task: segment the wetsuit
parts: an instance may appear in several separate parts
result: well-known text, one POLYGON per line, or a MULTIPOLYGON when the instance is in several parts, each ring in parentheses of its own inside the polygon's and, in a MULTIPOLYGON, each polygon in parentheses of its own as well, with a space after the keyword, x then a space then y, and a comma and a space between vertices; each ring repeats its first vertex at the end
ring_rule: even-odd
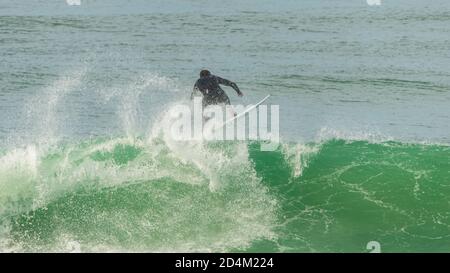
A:
POLYGON ((214 104, 219 104, 223 103, 226 104, 230 104, 230 100, 226 93, 221 89, 220 84, 232 87, 240 96, 242 94, 237 85, 230 81, 219 77, 214 75, 208 75, 210 76, 205 76, 198 79, 194 86, 194 90, 191 96, 191 99, 196 91, 200 91, 203 96, 203 107, 214 104))

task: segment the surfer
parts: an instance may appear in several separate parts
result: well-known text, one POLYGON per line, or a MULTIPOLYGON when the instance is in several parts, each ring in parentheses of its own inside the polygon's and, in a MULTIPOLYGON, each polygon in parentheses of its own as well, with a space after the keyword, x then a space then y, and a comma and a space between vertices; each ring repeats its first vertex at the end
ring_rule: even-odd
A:
POLYGON ((191 99, 193 99, 195 93, 200 91, 203 96, 202 103, 204 108, 209 105, 223 104, 230 105, 230 99, 220 86, 221 85, 229 86, 233 88, 241 98, 243 94, 235 83, 230 81, 211 74, 209 70, 202 70, 200 73, 200 77, 195 83, 193 91, 191 95, 191 99))

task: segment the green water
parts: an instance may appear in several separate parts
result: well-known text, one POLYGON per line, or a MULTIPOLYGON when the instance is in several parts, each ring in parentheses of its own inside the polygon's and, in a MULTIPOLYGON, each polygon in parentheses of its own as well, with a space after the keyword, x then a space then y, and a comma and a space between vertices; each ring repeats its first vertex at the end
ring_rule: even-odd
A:
POLYGON ((450 169, 449 148, 444 146, 412 145, 392 142, 380 144, 372 144, 362 141, 348 143, 341 140, 333 140, 322 145, 318 154, 313 157, 300 177, 289 177, 289 169, 281 158, 268 163, 262 158, 255 158, 256 166, 260 171, 262 177, 268 176, 271 181, 278 181, 279 185, 268 182, 275 195, 280 197, 283 223, 281 230, 283 235, 280 239, 287 251, 327 251, 357 252, 364 251, 367 242, 374 240, 380 243, 383 251, 389 252, 448 251, 449 235, 448 237, 449 217, 447 210, 449 199, 448 177, 450 169), (272 176, 265 170, 265 166, 275 164, 284 172, 277 178, 272 176), (282 182, 288 180, 288 185, 282 182))
POLYGON ((410 144, 396 142, 372 143, 365 141, 332 140, 318 144, 286 144, 273 152, 260 152, 258 143, 217 143, 200 147, 196 145, 184 149, 199 149, 206 158, 202 163, 184 162, 159 141, 144 142, 140 140, 112 139, 83 144, 35 157, 40 162, 33 171, 34 162, 1 171, 17 184, 27 182, 35 191, 19 192, 13 187, 2 190, 1 199, 3 203, 15 193, 22 205, 22 211, 4 209, 3 225, 9 227, 3 245, 11 250, 31 251, 198 251, 365 252, 368 241, 379 241, 383 252, 448 251, 450 218, 448 211, 450 188, 448 177, 450 170, 450 148, 446 146, 410 144), (223 168, 208 165, 208 156, 221 160, 223 168), (221 182, 218 187, 212 187, 211 182, 214 178, 221 182), (53 187, 38 187, 44 183, 53 187), (23 179, 27 170, 30 174, 23 179))

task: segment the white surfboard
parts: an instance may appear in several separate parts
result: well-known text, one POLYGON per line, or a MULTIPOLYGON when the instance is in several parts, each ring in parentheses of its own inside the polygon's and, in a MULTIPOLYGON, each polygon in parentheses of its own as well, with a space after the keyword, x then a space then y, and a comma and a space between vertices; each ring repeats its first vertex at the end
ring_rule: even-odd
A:
POLYGON ((226 121, 221 125, 216 128, 220 128, 223 127, 237 119, 244 116, 251 111, 256 108, 267 100, 271 95, 269 94, 260 101, 257 103, 253 105, 248 106, 248 108, 244 111, 240 113, 232 118, 231 118, 226 121))

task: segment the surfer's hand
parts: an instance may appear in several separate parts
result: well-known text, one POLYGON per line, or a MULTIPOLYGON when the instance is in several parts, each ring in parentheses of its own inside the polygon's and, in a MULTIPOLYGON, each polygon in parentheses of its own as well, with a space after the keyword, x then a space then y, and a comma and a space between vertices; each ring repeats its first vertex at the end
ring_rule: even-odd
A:
POLYGON ((240 91, 238 91, 238 96, 241 97, 243 96, 243 93, 240 91))

